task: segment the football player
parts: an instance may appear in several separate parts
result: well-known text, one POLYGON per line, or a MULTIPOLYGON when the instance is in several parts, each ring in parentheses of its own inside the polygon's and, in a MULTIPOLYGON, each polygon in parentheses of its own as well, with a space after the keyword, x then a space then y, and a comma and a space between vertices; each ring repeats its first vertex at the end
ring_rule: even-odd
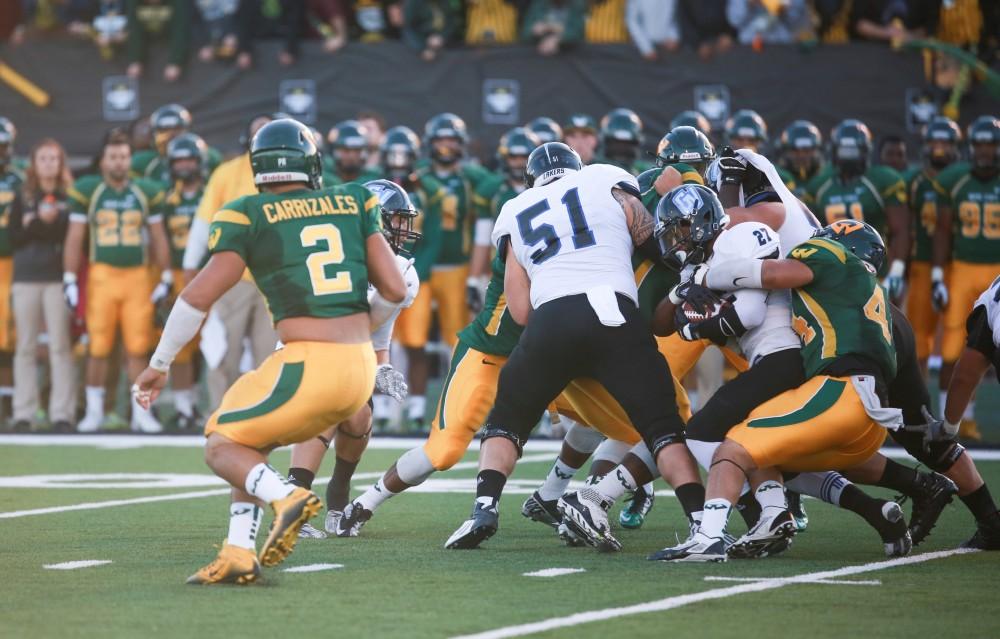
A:
MULTIPOLYGON (((962 353, 965 321, 981 291, 986 289, 1000 271, 1000 121, 995 116, 979 116, 968 128, 969 164, 958 163, 942 171, 935 180, 938 192, 938 225, 933 247, 932 288, 932 302, 938 310, 944 309, 944 328, 942 348, 941 388, 948 388, 954 365, 962 353), (944 283, 944 268, 951 255, 949 282, 944 283)), ((974 402, 970 401, 965 408, 960 436, 969 439, 982 439, 974 418, 974 402)))
POLYGON ((910 211, 912 233, 914 242, 909 267, 906 313, 914 332, 916 343, 916 355, 924 372, 937 334, 940 315, 935 309, 931 300, 932 247, 938 220, 938 194, 934 184, 935 177, 942 171, 959 160, 959 146, 962 140, 962 131, 955 122, 945 116, 935 116, 925 127, 922 133, 923 146, 922 150, 923 166, 912 173, 907 181, 907 201, 910 211))
POLYGON ((765 121, 756 111, 749 109, 740 109, 727 119, 724 126, 725 143, 734 148, 746 148, 763 154, 768 141, 768 128, 765 121))
MULTIPOLYGON (((172 181, 169 162, 166 153, 168 144, 175 137, 191 130, 192 118, 189 111, 179 104, 168 104, 158 108, 151 114, 149 121, 153 136, 154 149, 139 151, 132 156, 131 172, 134 177, 142 177, 159 182, 164 189, 168 188, 172 181)), ((222 158, 220 152, 207 146, 205 167, 206 175, 210 174, 221 164, 222 158)))
POLYGON ((632 174, 637 175, 650 168, 649 164, 641 159, 640 153, 643 142, 643 124, 640 118, 633 110, 626 108, 616 108, 605 115, 600 122, 600 137, 599 162, 610 164, 623 169, 632 174))
POLYGON ((690 126, 703 133, 706 137, 711 138, 712 132, 712 127, 710 122, 700 111, 694 110, 686 110, 679 113, 670 121, 669 128, 672 130, 680 126, 690 126))
POLYGON ((563 136, 562 141, 579 154, 585 165, 593 163, 598 145, 598 130, 596 121, 590 115, 582 113, 574 113, 562 125, 563 136))
POLYGON ((893 135, 889 135, 882 138, 879 143, 877 155, 879 160, 879 164, 889 167, 901 174, 906 173, 909 168, 906 143, 901 137, 893 135))
POLYGON ((906 205, 906 186, 901 176, 892 168, 881 165, 869 166, 872 149, 872 137, 867 125, 857 120, 849 119, 841 122, 833 130, 830 137, 831 167, 812 179, 807 186, 808 202, 823 224, 829 225, 838 220, 851 219, 867 222, 881 234, 887 245, 888 272, 879 274, 885 277, 884 283, 892 300, 899 300, 904 290, 905 263, 909 255, 910 240, 909 211, 906 205))
POLYGON ((562 140, 564 131, 561 126, 553 119, 549 117, 542 116, 534 119, 524 126, 536 136, 540 143, 553 142, 558 142, 562 140))
POLYGON ((12 415, 13 385, 13 376, 12 367, 15 344, 14 335, 14 317, 10 305, 13 274, 13 254, 8 233, 8 228, 12 204, 24 181, 24 174, 14 166, 13 159, 14 146, 16 138, 16 129, 12 121, 5 117, 0 117, 0 420, 12 415))
POLYGON ((356 120, 347 120, 337 124, 328 131, 327 141, 332 152, 325 169, 324 184, 329 186, 354 182, 361 183, 377 179, 382 176, 367 168, 368 150, 368 137, 366 127, 356 120))
POLYGON ((642 200, 647 209, 654 212, 661 197, 680 184, 704 184, 704 176, 709 165, 716 156, 714 147, 705 134, 692 126, 682 125, 670 130, 660 141, 657 147, 656 168, 642 173, 640 183, 641 188, 647 180, 651 185, 642 191, 642 200))
MULTIPOLYGON (((76 428, 81 432, 96 432, 104 422, 104 385, 108 362, 119 328, 127 357, 128 377, 132 381, 141 372, 153 341, 154 306, 169 295, 173 283, 169 247, 163 220, 164 194, 157 183, 140 178, 129 179, 131 152, 129 138, 122 132, 112 131, 105 139, 100 156, 100 175, 85 176, 77 180, 70 191, 70 216, 64 251, 64 293, 71 310, 75 312, 79 299, 77 275, 85 258, 89 260, 86 307, 86 326, 89 339, 89 359, 86 370, 86 415, 76 428), (162 275, 153 288, 148 265, 151 260, 162 275), (89 234, 89 252, 84 254, 85 239, 89 234)), ((133 400, 131 428, 143 432, 160 432, 163 428, 150 411, 133 400)))
MULTIPOLYGON (((808 120, 795 120, 785 128, 781 135, 779 145, 779 164, 790 176, 795 186, 790 187, 794 194, 801 199, 805 197, 805 185, 823 169, 822 149, 822 134, 817 126, 808 120)), ((789 180, 783 178, 787 186, 789 180)))
POLYGON ((406 297, 406 285, 383 234, 377 198, 361 185, 334 186, 318 191, 323 167, 309 128, 293 120, 281 118, 262 127, 250 143, 254 181, 262 192, 227 203, 213 218, 209 242, 213 257, 176 301, 156 350, 132 391, 146 407, 166 384, 166 373, 180 348, 194 337, 212 304, 225 290, 239 282, 247 266, 265 296, 284 346, 273 353, 259 368, 244 375, 229 390, 206 426, 206 464, 233 487, 229 534, 216 559, 187 579, 190 584, 253 583, 260 577, 260 566, 277 566, 293 551, 301 525, 320 510, 322 503, 311 491, 291 485, 266 462, 272 448, 307 440, 356 413, 369 399, 376 375, 367 287, 371 281, 385 306, 398 305, 406 297), (255 539, 265 503, 272 507, 275 517, 258 556, 255 539))

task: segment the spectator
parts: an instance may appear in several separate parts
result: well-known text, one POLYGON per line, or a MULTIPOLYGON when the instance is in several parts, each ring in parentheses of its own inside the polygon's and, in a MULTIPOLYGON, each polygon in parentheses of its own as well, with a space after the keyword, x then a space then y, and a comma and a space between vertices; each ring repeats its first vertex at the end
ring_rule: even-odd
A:
POLYGON ((564 49, 575 45, 582 41, 584 33, 584 23, 586 8, 586 0, 533 0, 522 22, 521 40, 536 44, 538 52, 545 56, 553 55, 564 49))
POLYGON ((910 9, 907 0, 871 0, 867 2, 857 2, 853 3, 850 14, 850 23, 853 37, 872 40, 889 41, 895 46, 914 37, 918 37, 921 33, 910 30, 907 26, 910 15, 910 9))
POLYGON ((950 0, 932 4, 941 4, 936 19, 936 29, 931 30, 939 40, 962 47, 979 44, 981 41, 991 39, 996 40, 1000 35, 1000 4, 993 0, 982 2, 978 0, 950 0))
POLYGON ((471 45, 510 44, 517 42, 518 4, 517 0, 468 0, 466 12, 466 28, 465 43, 471 45))
POLYGON ((278 55, 278 62, 284 66, 293 65, 298 56, 305 18, 305 4, 303 0, 260 0, 240 2, 236 15, 238 38, 237 66, 241 69, 248 70, 253 66, 253 41, 258 38, 270 38, 279 37, 284 40, 285 45, 278 55))
POLYGON ((704 59, 723 53, 732 46, 732 31, 726 16, 726 0, 680 0, 678 16, 681 23, 684 40, 695 47, 699 56, 704 59))
POLYGON ((585 41, 592 44, 619 44, 628 42, 629 37, 625 22, 625 14, 626 0, 592 0, 585 23, 585 41))
POLYGON ((848 42, 850 35, 849 28, 850 22, 851 2, 847 0, 813 0, 813 9, 818 21, 817 32, 821 41, 827 44, 844 44, 848 42))
POLYGON ((742 44, 749 45, 762 43, 787 44, 795 42, 812 27, 807 0, 727 0, 727 16, 730 23, 737 32, 738 41, 742 44))
POLYGON ((387 39, 398 38, 403 24, 403 0, 354 0, 353 12, 352 37, 362 42, 377 42, 387 39))
POLYGON ((461 3, 456 0, 406 0, 403 5, 404 13, 403 38, 407 45, 420 52, 422 59, 429 62, 434 60, 442 48, 454 38, 461 20, 461 3))
POLYGON ((201 22, 204 29, 206 42, 199 50, 198 58, 206 62, 216 58, 228 59, 235 55, 238 43, 237 38, 236 12, 239 4, 239 0, 194 0, 201 17, 201 22))
POLYGON ((680 36, 676 15, 676 0, 629 0, 626 9, 626 22, 633 41, 643 58, 654 61, 657 57, 657 48, 670 52, 676 51, 680 43, 680 36))
POLYGON ((109 60, 112 56, 115 48, 126 41, 128 33, 127 27, 128 21, 126 13, 125 0, 101 0, 99 10, 90 25, 79 23, 70 26, 71 32, 84 37, 93 38, 104 58, 109 60))
POLYGON ((44 139, 32 151, 23 190, 15 200, 9 224, 10 238, 14 253, 13 297, 17 338, 14 384, 15 390, 13 411, 15 431, 28 431, 39 409, 37 366, 38 339, 43 325, 47 333, 51 383, 48 417, 55 431, 71 432, 75 408, 76 387, 70 337, 69 312, 63 298, 62 284, 63 246, 69 218, 68 192, 72 184, 72 177, 66 165, 66 153, 56 140, 44 139))
POLYGON ((163 72, 164 81, 173 82, 179 79, 187 54, 192 16, 191 0, 126 0, 128 42, 128 63, 127 74, 135 79, 141 77, 149 49, 149 39, 154 38, 164 38, 169 40, 168 62, 163 72))
MULTIPOLYGON (((61 0, 57 2, 50 0, 20 0, 20 8, 17 1, 5 3, 11 7, 4 11, 10 11, 8 18, 15 21, 21 11, 21 22, 11 35, 11 43, 20 44, 26 36, 33 32, 52 32, 64 29, 74 32, 85 29, 94 18, 96 11, 96 3, 91 0, 61 0)), ((4 33, 4 28, 0 26, 0 33, 4 33)))
POLYGON ((368 150, 366 158, 366 167, 381 174, 381 156, 380 149, 386 128, 386 120, 381 114, 375 111, 365 110, 358 113, 356 118, 365 130, 368 142, 368 150))
POLYGON ((307 33, 310 37, 323 39, 323 49, 328 53, 334 53, 343 47, 348 41, 348 24, 347 17, 348 9, 346 0, 307 0, 306 6, 307 33))

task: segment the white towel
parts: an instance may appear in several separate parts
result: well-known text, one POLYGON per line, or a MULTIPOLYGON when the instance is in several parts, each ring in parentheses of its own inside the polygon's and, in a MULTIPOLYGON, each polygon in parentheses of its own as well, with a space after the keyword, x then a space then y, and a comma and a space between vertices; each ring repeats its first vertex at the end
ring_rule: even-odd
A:
POLYGON ((622 326, 626 321, 619 308, 615 292, 610 285, 601 285, 589 289, 586 293, 588 301, 601 323, 606 326, 622 326))
POLYGON ((851 381, 863 404, 866 412, 871 419, 884 427, 894 431, 903 427, 902 411, 894 408, 885 408, 881 406, 881 402, 875 391, 875 378, 869 375, 851 376, 851 381))

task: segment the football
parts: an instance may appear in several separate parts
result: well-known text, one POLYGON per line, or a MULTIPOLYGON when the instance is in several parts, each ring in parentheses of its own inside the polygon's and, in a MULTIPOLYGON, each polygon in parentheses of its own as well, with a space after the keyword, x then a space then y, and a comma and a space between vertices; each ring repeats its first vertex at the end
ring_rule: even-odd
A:
POLYGON ((714 317, 721 313, 725 308, 732 305, 730 300, 723 298, 719 298, 716 302, 709 304, 701 309, 703 312, 699 311, 700 308, 688 301, 684 301, 682 305, 682 309, 685 316, 689 322, 694 323, 700 322, 714 317))

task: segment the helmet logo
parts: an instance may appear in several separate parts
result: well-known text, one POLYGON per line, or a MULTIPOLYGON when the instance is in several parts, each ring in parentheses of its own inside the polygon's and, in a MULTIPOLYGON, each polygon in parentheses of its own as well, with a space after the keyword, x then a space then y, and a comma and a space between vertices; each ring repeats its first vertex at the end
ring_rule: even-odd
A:
POLYGON ((704 204, 697 190, 692 188, 685 188, 678 190, 673 200, 679 211, 686 217, 690 217, 704 204))
POLYGON ((863 225, 857 221, 853 220, 839 220, 830 225, 831 229, 839 235, 846 235, 861 229, 863 225))
POLYGON ((277 166, 282 167, 286 166, 287 163, 286 158, 282 157, 278 157, 280 158, 277 158, 277 166))

